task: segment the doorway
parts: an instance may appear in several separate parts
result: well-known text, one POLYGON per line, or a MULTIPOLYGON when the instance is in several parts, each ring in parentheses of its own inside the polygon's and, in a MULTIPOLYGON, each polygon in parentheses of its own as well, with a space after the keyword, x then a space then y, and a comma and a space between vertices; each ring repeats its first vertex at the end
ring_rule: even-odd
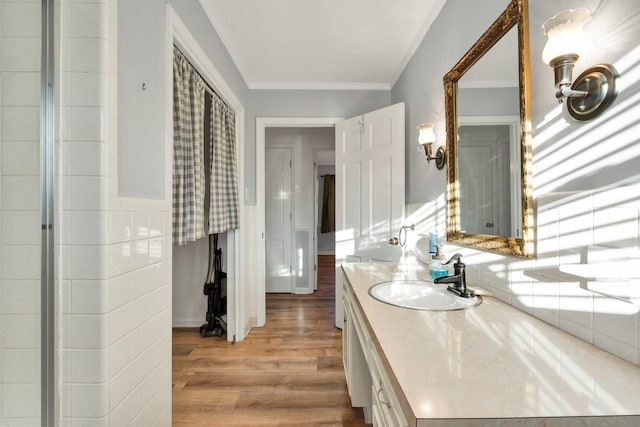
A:
POLYGON ((312 294, 316 287, 317 273, 316 246, 315 242, 316 232, 314 165, 320 160, 319 155, 327 152, 331 153, 331 161, 335 156, 335 130, 331 127, 270 127, 265 130, 265 209, 266 291, 272 293, 312 294))
MULTIPOLYGON (((325 184, 326 177, 335 177, 336 170, 335 161, 335 149, 325 155, 320 153, 322 158, 315 164, 315 195, 314 199, 315 205, 314 210, 316 217, 316 239, 316 252, 318 256, 326 256, 328 255, 335 256, 335 218, 333 221, 333 228, 327 223, 323 230, 323 212, 328 212, 332 210, 335 217, 335 194, 332 207, 330 200, 324 200, 330 198, 330 194, 324 194, 332 192, 330 188, 325 187, 331 184, 325 184)), ((335 192, 335 183, 334 185, 334 194, 335 192)), ((331 223, 332 221, 326 221, 331 223)))
MULTIPOLYGON (((266 319, 265 303, 266 297, 266 218, 265 179, 266 175, 265 162, 266 147, 292 147, 293 187, 300 185, 298 192, 294 191, 292 197, 293 213, 292 261, 293 289, 299 293, 311 293, 315 288, 316 279, 315 270, 315 250, 314 179, 314 154, 326 148, 326 144, 320 144, 315 140, 302 137, 306 134, 334 134, 334 125, 342 118, 256 118, 256 175, 258 184, 256 189, 258 218, 257 218, 260 240, 257 246, 257 257, 258 261, 257 272, 256 303, 257 313, 256 326, 264 326, 266 319), (308 165, 307 169, 302 165, 308 165)), ((335 144, 335 135, 331 141, 335 144)))

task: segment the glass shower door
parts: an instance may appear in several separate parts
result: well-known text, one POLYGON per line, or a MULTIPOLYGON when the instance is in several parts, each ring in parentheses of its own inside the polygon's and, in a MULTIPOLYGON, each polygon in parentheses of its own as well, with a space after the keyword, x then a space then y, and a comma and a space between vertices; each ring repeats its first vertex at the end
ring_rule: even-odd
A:
POLYGON ((48 162, 41 153, 41 138, 47 138, 47 119, 53 111, 47 108, 47 95, 43 96, 41 80, 48 77, 45 71, 47 64, 42 34, 46 34, 47 10, 47 0, 0 0, 0 327, 0 426, 29 425, 38 426, 47 423, 50 405, 40 405, 51 394, 42 386, 49 384, 49 369, 52 359, 47 354, 51 337, 43 335, 43 325, 54 324, 42 316, 43 312, 48 316, 52 302, 42 301, 41 296, 47 296, 49 283, 43 282, 43 273, 48 276, 52 261, 48 261, 51 230, 46 219, 49 214, 46 199, 48 192, 41 190, 51 185, 42 172, 48 162))

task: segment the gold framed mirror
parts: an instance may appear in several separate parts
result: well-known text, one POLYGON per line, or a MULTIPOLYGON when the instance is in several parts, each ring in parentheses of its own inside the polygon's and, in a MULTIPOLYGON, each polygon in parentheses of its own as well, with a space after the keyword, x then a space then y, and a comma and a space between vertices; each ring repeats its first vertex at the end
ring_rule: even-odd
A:
POLYGON ((528 10, 527 0, 512 0, 504 11, 472 47, 444 77, 446 120, 447 178, 447 240, 452 243, 505 254, 528 257, 534 257, 531 169, 530 77, 529 73, 528 10))

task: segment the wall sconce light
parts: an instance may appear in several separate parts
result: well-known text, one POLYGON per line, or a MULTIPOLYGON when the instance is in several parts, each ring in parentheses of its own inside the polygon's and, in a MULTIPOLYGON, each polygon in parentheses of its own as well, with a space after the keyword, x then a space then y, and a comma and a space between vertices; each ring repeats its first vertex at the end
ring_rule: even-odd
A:
POLYGON ((563 11, 550 18, 543 24, 542 28, 548 39, 542 53, 542 60, 554 69, 556 93, 556 98, 562 103, 566 97, 568 113, 577 121, 588 121, 598 116, 612 104, 617 95, 616 80, 619 76, 617 71, 611 64, 598 64, 587 69, 572 82, 572 74, 574 65, 577 61, 585 43, 584 26, 591 18, 589 11, 585 7, 563 11))
POLYGON ((436 155, 432 157, 432 147, 436 137, 433 128, 433 123, 424 123, 417 126, 419 133, 419 142, 424 149, 428 164, 431 160, 435 160, 436 166, 438 169, 442 169, 445 164, 446 156, 445 151, 443 146, 438 147, 436 151, 436 155))

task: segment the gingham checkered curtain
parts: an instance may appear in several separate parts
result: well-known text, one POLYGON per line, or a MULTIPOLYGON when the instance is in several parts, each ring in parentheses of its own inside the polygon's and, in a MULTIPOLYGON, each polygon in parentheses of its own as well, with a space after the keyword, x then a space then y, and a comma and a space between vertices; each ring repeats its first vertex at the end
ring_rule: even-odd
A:
POLYGON ((181 245, 204 237, 204 200, 205 196, 204 141, 204 108, 206 84, 188 61, 178 50, 174 48, 173 77, 174 114, 173 133, 174 141, 173 150, 173 244, 181 245))
POLYGON ((213 104, 211 110, 211 120, 212 126, 209 143, 211 155, 210 170, 211 176, 210 181, 209 234, 220 233, 239 228, 238 207, 238 192, 236 154, 235 125, 235 115, 217 95, 213 94, 213 104))

